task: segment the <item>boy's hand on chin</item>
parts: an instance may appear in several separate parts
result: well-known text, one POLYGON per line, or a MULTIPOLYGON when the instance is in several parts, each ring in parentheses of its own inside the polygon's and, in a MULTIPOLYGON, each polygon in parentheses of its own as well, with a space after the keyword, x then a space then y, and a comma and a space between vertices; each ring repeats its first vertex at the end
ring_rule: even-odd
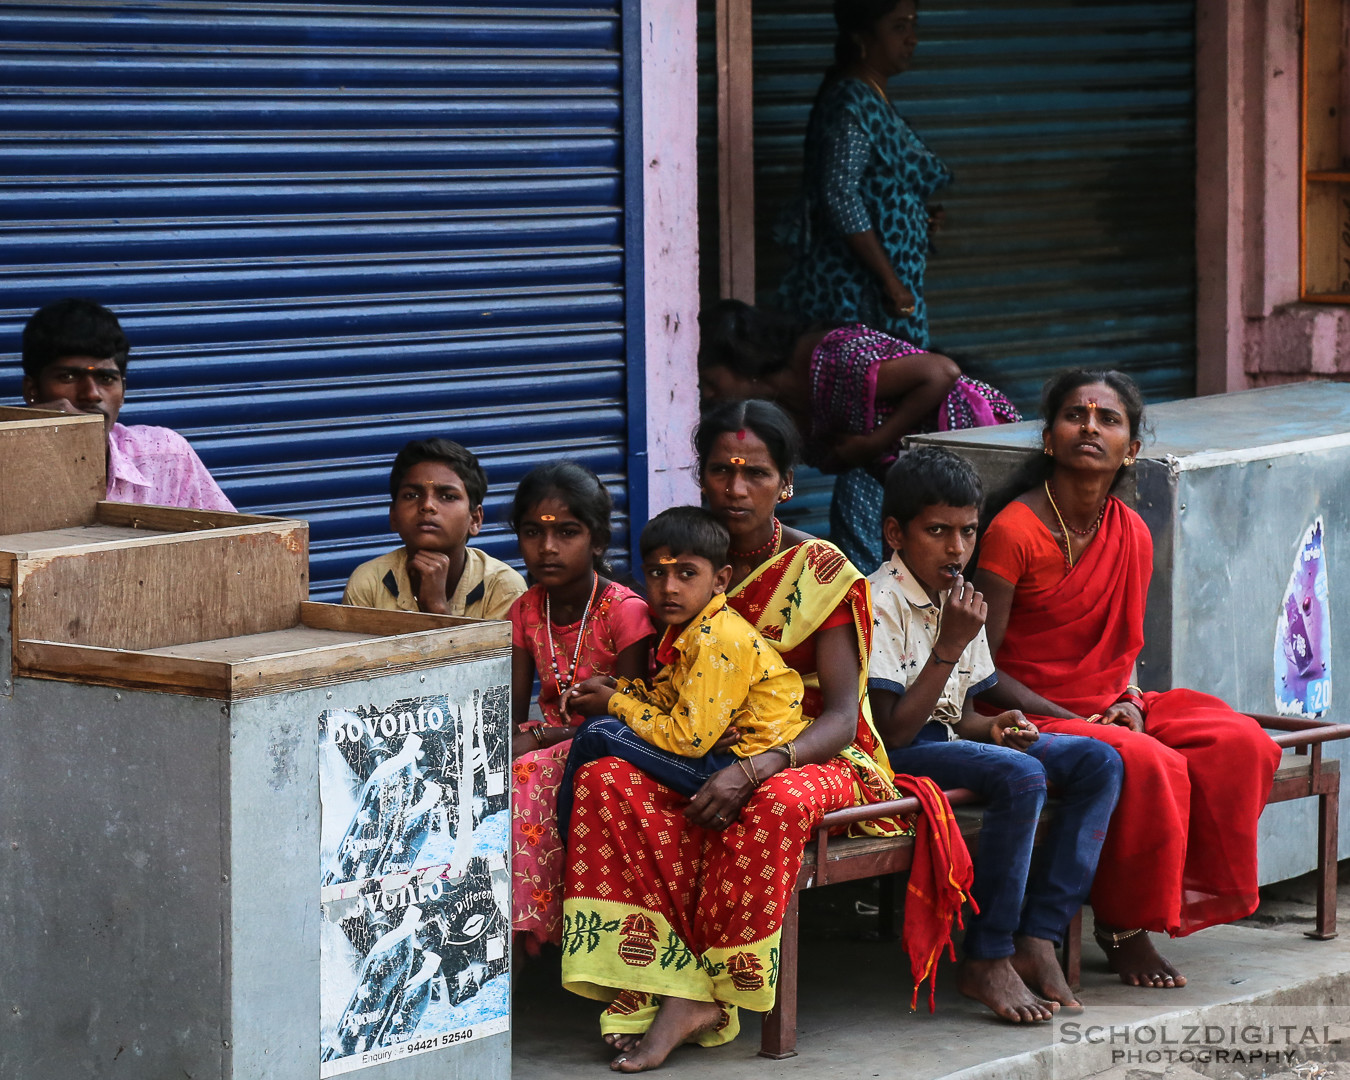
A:
POLYGON ((957 659, 984 626, 987 618, 988 606, 982 594, 961 575, 957 573, 941 614, 939 633, 935 645, 938 656, 945 661, 957 659))
POLYGON ((450 566, 449 556, 441 552, 417 550, 407 560, 408 573, 415 586, 418 604, 422 611, 428 613, 445 614, 447 610, 446 582, 450 566))

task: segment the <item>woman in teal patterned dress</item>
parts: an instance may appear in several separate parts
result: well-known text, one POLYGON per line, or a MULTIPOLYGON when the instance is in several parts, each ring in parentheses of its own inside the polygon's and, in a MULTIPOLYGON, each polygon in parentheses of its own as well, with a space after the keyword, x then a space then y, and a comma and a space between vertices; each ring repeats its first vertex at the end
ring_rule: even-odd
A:
MULTIPOLYGON (((827 71, 813 107, 806 134, 803 196, 780 238, 795 249, 795 260, 780 286, 780 301, 793 315, 835 324, 862 324, 927 351, 929 332, 924 283, 930 232, 935 223, 926 200, 953 177, 944 163, 925 146, 892 105, 885 90, 887 80, 907 69, 916 43, 916 0, 834 0, 834 15, 839 34, 835 47, 836 63, 827 71)), ((871 523, 880 519, 882 485, 863 468, 851 468, 837 475, 832 499, 830 537, 865 573, 879 565, 883 557, 880 535, 871 536, 871 523)))
POLYGON ((811 114, 806 135, 803 200, 784 239, 795 248, 796 259, 779 288, 784 307, 801 316, 841 323, 862 323, 926 349, 930 341, 923 285, 931 224, 927 198, 952 179, 949 169, 923 143, 891 105, 885 89, 888 80, 906 69, 916 43, 916 0, 835 0, 834 13, 839 30, 835 64, 826 74, 811 114))

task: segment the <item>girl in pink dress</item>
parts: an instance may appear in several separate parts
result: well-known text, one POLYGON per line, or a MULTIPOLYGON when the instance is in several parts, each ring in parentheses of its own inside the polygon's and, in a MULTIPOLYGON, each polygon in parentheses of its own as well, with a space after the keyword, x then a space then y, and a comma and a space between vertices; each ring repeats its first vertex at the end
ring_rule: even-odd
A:
POLYGON ((602 576, 609 568, 603 558, 611 537, 611 496, 595 474, 580 463, 564 461, 537 467, 522 480, 515 495, 511 517, 521 555, 533 584, 511 607, 512 634, 513 722, 518 728, 512 742, 514 797, 512 849, 513 927, 532 953, 544 942, 560 942, 564 850, 557 830, 556 797, 574 730, 585 718, 567 711, 568 689, 593 675, 635 678, 647 676, 654 631, 646 602, 634 592, 602 576), (536 674, 539 681, 538 707, 543 721, 530 719, 530 700, 536 674))

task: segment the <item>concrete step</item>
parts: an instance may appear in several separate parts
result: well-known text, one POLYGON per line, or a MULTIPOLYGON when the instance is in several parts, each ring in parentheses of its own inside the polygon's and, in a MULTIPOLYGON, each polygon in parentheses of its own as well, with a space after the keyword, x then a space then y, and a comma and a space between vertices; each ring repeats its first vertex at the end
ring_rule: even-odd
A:
MULTIPOLYGON (((876 940, 875 921, 857 913, 859 905, 875 900, 875 889, 865 882, 812 890, 803 911, 798 1057, 776 1062, 757 1057, 759 1023, 748 1013, 738 1041, 719 1049, 680 1048, 660 1071, 672 1080, 765 1080, 769 1078, 949 1078, 963 1080, 1068 1080, 1103 1073, 1103 1080, 1196 1080, 1231 1080, 1293 1072, 1273 1065, 1250 1072, 1223 1071, 1211 1063, 1112 1059, 1112 1050, 1142 1050, 1157 1042, 1161 1025, 1173 1033, 1190 1026, 1298 1022, 1339 1030, 1350 1018, 1350 936, 1321 943, 1302 936, 1311 925, 1311 906, 1287 883, 1252 921, 1210 929, 1159 947, 1188 978, 1187 986, 1167 991, 1125 987, 1107 969, 1101 952, 1086 933, 1081 1015, 1059 1017, 1054 1024, 1020 1026, 1005 1023, 954 991, 954 968, 945 962, 939 971, 937 1013, 928 1014, 925 990, 920 1010, 911 1014, 909 967, 899 942, 876 940), (1143 1042, 1089 1043, 1085 1032, 1091 1026, 1136 1031, 1143 1042)), ((518 967, 514 1008, 513 1076, 523 1078, 599 1077, 612 1055, 599 1039, 596 1021, 600 1006, 560 990, 556 952, 518 967)), ((1337 1080, 1350 1079, 1350 1063, 1333 1070, 1337 1080)), ((1332 1080, 1306 1069, 1297 1080, 1332 1080)))

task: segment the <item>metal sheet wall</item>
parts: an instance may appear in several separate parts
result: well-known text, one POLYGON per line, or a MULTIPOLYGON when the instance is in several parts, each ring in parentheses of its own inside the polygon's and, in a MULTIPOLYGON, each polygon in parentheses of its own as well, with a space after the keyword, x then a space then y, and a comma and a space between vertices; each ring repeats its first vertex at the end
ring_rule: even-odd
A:
POLYGON ((239 508, 309 519, 315 595, 331 598, 355 563, 387 549, 388 464, 403 441, 430 434, 448 434, 479 452, 492 482, 482 546, 499 557, 515 557, 504 508, 520 475, 539 461, 567 455, 585 461, 611 484, 620 511, 615 546, 625 548, 629 461, 645 448, 629 439, 629 384, 640 381, 640 306, 628 302, 626 252, 640 235, 640 205, 626 218, 624 81, 636 105, 636 52, 618 0, 578 8, 555 2, 403 4, 97 0, 0 6, 0 394, 17 394, 19 330, 36 306, 64 295, 86 295, 116 310, 133 344, 125 422, 169 425, 187 436, 239 508))
MULTIPOLYGON (((1096 0, 997 0, 973 6, 960 0, 921 0, 918 45, 912 68, 889 86, 902 114, 953 169, 957 181, 937 196, 948 212, 927 279, 934 348, 952 353, 966 371, 1001 387, 1026 411, 1033 410, 1043 379, 1068 366, 1111 366, 1134 374, 1152 401, 1189 395, 1194 391, 1194 1, 1101 3, 1096 0)), ((800 189, 802 139, 812 100, 831 57, 835 31, 829 0, 753 0, 757 265, 760 302, 770 302, 787 261, 771 238, 775 220, 800 189)), ((713 4, 700 0, 700 104, 703 291, 705 301, 717 296, 716 131, 713 4)), ((820 485, 807 485, 813 523, 820 528, 820 485)))

